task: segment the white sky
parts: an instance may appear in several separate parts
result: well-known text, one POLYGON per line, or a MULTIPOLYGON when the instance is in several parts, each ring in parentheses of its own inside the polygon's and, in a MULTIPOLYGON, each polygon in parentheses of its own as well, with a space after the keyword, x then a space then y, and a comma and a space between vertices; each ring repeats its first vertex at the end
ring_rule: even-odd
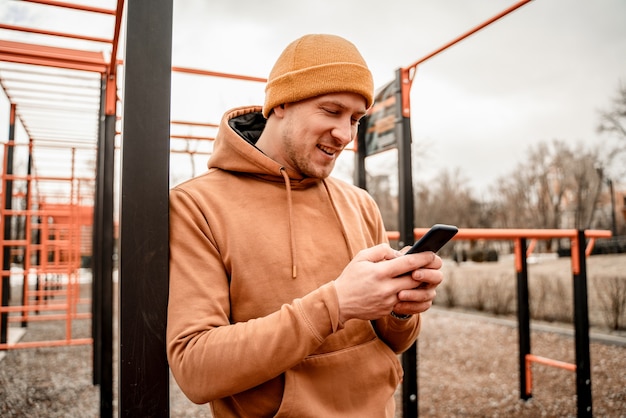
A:
MULTIPOLYGON (((430 178, 443 167, 459 167, 479 194, 499 176, 510 172, 525 155, 528 146, 542 140, 560 139, 594 144, 601 140, 596 131, 599 110, 608 108, 621 82, 626 84, 626 0, 534 0, 458 44, 420 65, 413 84, 411 97, 413 140, 426 155, 414 162, 425 178, 430 178)), ((178 65, 266 77, 278 55, 289 42, 305 33, 333 33, 346 37, 358 46, 374 74, 375 84, 378 88, 393 79, 396 69, 409 65, 512 5, 517 1, 485 0, 391 0, 387 1, 337 0, 309 1, 229 1, 175 0, 173 62, 178 65)))
MULTIPOLYGON (((626 0, 534 0, 528 4, 419 66, 411 93, 413 140, 422 154, 414 163, 421 178, 430 179, 443 167, 459 168, 479 194, 500 176, 510 172, 525 157, 528 146, 542 140, 559 139, 593 145, 603 140, 595 131, 599 110, 608 109, 620 83, 626 83, 626 0)), ((294 1, 282 0, 174 0, 173 65, 262 77, 267 76, 276 58, 288 43, 305 33, 331 33, 344 36, 358 46, 373 72, 376 88, 394 79, 396 69, 407 66, 515 3, 511 0, 393 0, 383 1, 345 0, 294 1)), ((230 107, 263 103, 263 84, 173 75, 172 119, 218 122, 222 113, 230 107)), ((52 30, 81 32, 87 25, 94 35, 111 35, 112 19, 107 17, 96 23, 83 20, 79 12, 73 12, 73 25, 51 13, 50 7, 26 8, 25 3, 0 0, 0 21, 13 24, 45 24, 52 30)), ((4 105, 0 111, 0 126, 8 119, 4 105)), ((14 34, 2 30, 0 37, 14 40, 14 34)), ((104 7, 112 7, 113 0, 94 2, 104 7)))

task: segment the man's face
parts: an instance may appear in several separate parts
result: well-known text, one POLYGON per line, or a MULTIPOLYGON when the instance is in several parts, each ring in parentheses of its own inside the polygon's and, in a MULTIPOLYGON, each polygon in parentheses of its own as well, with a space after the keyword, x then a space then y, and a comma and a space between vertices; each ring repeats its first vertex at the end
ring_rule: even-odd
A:
POLYGON ((352 93, 332 93, 293 103, 289 103, 275 109, 277 116, 281 118, 279 145, 275 148, 279 155, 274 155, 274 159, 280 163, 308 177, 325 178, 329 176, 340 153, 356 137, 359 120, 366 114, 366 101, 362 96, 352 93))

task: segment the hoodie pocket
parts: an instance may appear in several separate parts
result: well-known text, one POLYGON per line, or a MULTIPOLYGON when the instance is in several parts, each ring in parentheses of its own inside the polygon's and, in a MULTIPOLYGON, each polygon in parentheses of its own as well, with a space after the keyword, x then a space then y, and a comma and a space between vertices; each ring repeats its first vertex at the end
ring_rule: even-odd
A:
POLYGON ((282 402, 276 417, 357 417, 361 418, 393 416, 395 391, 402 378, 403 372, 397 357, 382 341, 377 338, 350 348, 309 357, 292 369, 285 372, 285 384, 282 402))

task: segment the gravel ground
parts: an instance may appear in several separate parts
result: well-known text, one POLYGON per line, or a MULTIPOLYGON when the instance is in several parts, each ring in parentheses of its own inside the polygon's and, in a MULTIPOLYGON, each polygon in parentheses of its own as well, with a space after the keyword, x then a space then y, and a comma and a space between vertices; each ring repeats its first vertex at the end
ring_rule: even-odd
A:
MULTIPOLYGON (((419 417, 574 417, 577 411, 575 373, 537 364, 533 365, 533 397, 527 401, 520 400, 517 356, 517 330, 515 321, 434 307, 424 315, 424 324, 418 345, 419 417)), ((99 388, 92 385, 92 346, 75 346, 66 347, 10 350, 0 362, 0 417, 96 417, 99 409, 99 388)), ((593 330, 591 347, 593 412, 598 417, 626 417, 626 339, 623 335, 609 335, 606 341, 595 340, 599 330, 593 330)), ((575 356, 571 326, 537 324, 533 323, 531 341, 533 354, 558 360, 573 363, 575 356)), ((171 379, 171 417, 210 417, 209 407, 191 404, 171 379)), ((51 323, 32 322, 21 341, 39 340, 57 334, 51 323)), ((78 322, 76 333, 89 332, 90 320, 78 322)), ((400 396, 398 391, 398 417, 402 416, 400 396)))

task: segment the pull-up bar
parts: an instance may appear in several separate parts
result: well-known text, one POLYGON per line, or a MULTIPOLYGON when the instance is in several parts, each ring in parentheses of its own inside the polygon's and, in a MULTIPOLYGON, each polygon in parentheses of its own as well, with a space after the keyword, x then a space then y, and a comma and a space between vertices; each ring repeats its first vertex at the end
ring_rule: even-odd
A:
POLYGON ((403 104, 402 108, 403 116, 408 117, 410 116, 410 100, 409 95, 413 80, 415 76, 417 66, 470 36, 494 22, 511 13, 532 0, 522 0, 489 19, 457 37, 444 45, 408 66, 400 69, 402 76, 402 92, 403 104))

